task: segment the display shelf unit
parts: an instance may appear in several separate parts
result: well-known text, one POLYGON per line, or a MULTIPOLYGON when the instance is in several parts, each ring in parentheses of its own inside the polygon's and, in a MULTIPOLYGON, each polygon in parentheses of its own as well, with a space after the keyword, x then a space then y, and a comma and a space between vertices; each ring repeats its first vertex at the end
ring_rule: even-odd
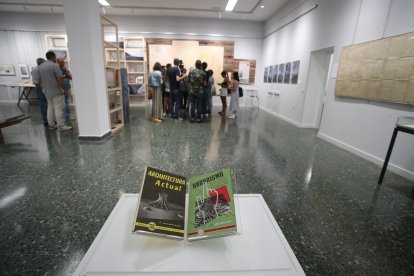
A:
POLYGON ((135 106, 146 105, 148 102, 148 74, 147 67, 146 46, 146 42, 144 37, 140 36, 135 36, 131 37, 124 37, 124 52, 125 68, 127 69, 128 83, 130 91, 129 98, 130 106, 135 106))
POLYGON ((124 126, 121 84, 120 75, 120 52, 119 45, 118 28, 116 24, 104 16, 101 16, 101 22, 103 43, 104 55, 105 72, 106 90, 108 101, 109 122, 111 131, 114 132, 118 130, 124 126))
POLYGON ((125 64, 124 53, 123 49, 121 47, 117 48, 119 49, 110 47, 111 48, 105 48, 105 57, 106 65, 109 66, 117 66, 118 62, 120 62, 120 66, 122 67, 125 64))
POLYGON ((64 58, 67 63, 69 60, 69 55, 67 45, 67 37, 65 34, 53 35, 48 34, 46 35, 45 36, 46 46, 47 50, 51 50, 55 52, 58 59, 59 58, 64 58))

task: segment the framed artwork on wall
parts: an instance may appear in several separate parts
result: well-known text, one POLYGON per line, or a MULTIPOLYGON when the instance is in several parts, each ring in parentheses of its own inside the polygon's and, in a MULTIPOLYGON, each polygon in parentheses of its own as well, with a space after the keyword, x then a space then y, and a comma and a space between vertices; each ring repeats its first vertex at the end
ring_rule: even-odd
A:
POLYGON ((273 72, 272 83, 277 83, 278 66, 279 65, 274 65, 273 68, 273 72))
POLYGON ((249 83, 250 67, 250 62, 248 61, 240 61, 239 64, 239 74, 240 84, 247 84, 249 83))
POLYGON ((291 84, 297 84, 298 82, 299 69, 300 65, 300 61, 298 60, 293 62, 292 61, 291 78, 291 84))
POLYGON ((265 67, 264 74, 264 82, 267 83, 268 79, 268 67, 265 67))
POLYGON ((285 69, 283 83, 288 84, 289 84, 290 79, 291 63, 289 62, 285 64, 285 69))
POLYGON ((285 64, 279 64, 278 66, 278 70, 277 83, 283 83, 283 80, 285 72, 285 64))
POLYGON ((16 74, 14 68, 12 64, 0 64, 0 75, 5 76, 15 76, 16 74))
POLYGON ((27 65, 28 64, 18 64, 18 66, 21 78, 30 78, 30 74, 29 69, 27 65))
POLYGON ((268 78, 267 82, 270 83, 272 82, 273 70, 273 66, 269 66, 268 73, 268 78))

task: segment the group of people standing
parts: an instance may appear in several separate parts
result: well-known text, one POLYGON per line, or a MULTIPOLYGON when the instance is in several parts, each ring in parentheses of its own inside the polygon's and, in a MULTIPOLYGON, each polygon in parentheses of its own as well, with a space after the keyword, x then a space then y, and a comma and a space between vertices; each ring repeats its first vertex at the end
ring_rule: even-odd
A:
POLYGON ((38 58, 37 61, 38 66, 31 71, 33 85, 35 83, 44 125, 50 129, 68 130, 72 129, 72 126, 68 124, 70 117, 69 99, 71 87, 70 81, 72 80, 72 76, 70 72, 66 67, 64 59, 57 59, 56 54, 52 51, 48 51, 46 54, 46 60, 42 58, 38 58))
MULTIPOLYGON (((212 97, 215 92, 215 83, 212 70, 207 70, 207 63, 199 60, 195 61, 195 68, 191 68, 187 75, 187 69, 182 66, 182 62, 176 57, 173 62, 173 67, 170 63, 163 67, 158 61, 154 65, 153 70, 149 75, 149 84, 152 89, 152 115, 153 121, 159 123, 166 117, 182 120, 189 117, 189 122, 201 122, 212 115, 212 97)), ((225 117, 227 108, 227 95, 231 96, 230 108, 231 114, 227 117, 235 120, 239 105, 239 100, 238 87, 239 83, 238 72, 233 72, 231 81, 229 78, 227 72, 223 71, 221 75, 224 81, 220 83, 220 95, 223 107, 219 114, 225 117)))

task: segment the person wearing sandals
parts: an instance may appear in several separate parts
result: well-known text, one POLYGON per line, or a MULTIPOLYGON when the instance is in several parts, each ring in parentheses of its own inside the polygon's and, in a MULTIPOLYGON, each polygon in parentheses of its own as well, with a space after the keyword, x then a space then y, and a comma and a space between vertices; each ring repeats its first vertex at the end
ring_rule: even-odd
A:
POLYGON ((223 82, 221 83, 220 96, 222 104, 222 110, 219 112, 218 113, 219 115, 224 116, 226 115, 227 106, 227 102, 228 90, 230 82, 228 75, 226 71, 222 71, 221 74, 221 75, 223 78, 223 82))
POLYGON ((161 89, 163 82, 163 77, 161 71, 161 64, 158 62, 156 62, 153 67, 153 71, 150 73, 149 78, 149 83, 152 89, 152 117, 154 122, 160 123, 163 109, 162 104, 162 94, 161 89))
POLYGON ((233 72, 232 75, 232 79, 229 89, 230 87, 231 92, 231 96, 229 109, 231 113, 228 117, 230 119, 235 119, 237 116, 237 112, 239 109, 239 77, 238 72, 233 72))

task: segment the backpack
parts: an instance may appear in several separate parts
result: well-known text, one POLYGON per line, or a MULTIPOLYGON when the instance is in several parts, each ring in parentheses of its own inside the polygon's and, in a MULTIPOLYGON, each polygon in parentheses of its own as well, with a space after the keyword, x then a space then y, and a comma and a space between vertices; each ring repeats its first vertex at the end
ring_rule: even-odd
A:
POLYGON ((203 91, 202 92, 204 80, 204 73, 202 70, 198 69, 193 69, 190 73, 189 79, 190 77, 191 92, 197 95, 202 95, 203 91))

